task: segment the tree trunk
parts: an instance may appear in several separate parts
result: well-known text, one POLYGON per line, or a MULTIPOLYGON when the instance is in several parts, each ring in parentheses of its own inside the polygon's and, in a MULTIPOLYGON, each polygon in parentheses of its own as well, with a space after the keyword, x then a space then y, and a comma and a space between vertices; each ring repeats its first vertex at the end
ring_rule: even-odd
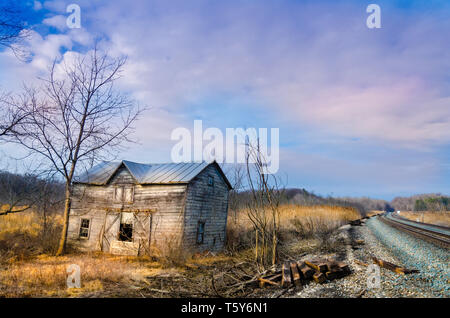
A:
POLYGON ((63 255, 65 252, 67 237, 69 220, 69 216, 71 201, 71 193, 70 182, 66 182, 65 195, 64 217, 64 220, 63 227, 59 244, 58 250, 56 254, 58 256, 63 255))

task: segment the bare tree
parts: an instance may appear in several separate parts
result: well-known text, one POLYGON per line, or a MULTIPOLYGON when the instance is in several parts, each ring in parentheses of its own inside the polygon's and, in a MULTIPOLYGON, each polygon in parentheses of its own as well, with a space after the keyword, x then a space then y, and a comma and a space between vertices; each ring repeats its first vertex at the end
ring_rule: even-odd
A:
POLYGON ((26 120, 18 124, 18 128, 13 140, 27 149, 30 153, 41 157, 65 180, 64 222, 57 255, 64 254, 67 237, 69 214, 71 204, 72 184, 76 171, 87 162, 91 163, 112 154, 112 150, 118 148, 124 141, 130 141, 129 135, 132 130, 132 124, 138 117, 142 111, 128 96, 115 90, 114 84, 121 75, 121 71, 126 61, 126 58, 112 58, 108 54, 100 53, 96 48, 89 53, 74 59, 73 62, 58 64, 54 62, 50 69, 48 78, 42 80, 42 85, 39 90, 32 88, 25 88, 24 94, 17 98, 15 104, 19 106, 29 114, 26 120))
POLYGON ((0 46, 8 47, 13 50, 13 51, 19 58, 23 57, 24 53, 19 45, 22 40, 26 38, 30 35, 30 31, 27 27, 23 5, 20 1, 12 0, 2 0, 0 4, 0 46))
POLYGON ((19 123, 24 121, 28 114, 22 107, 21 105, 14 105, 13 99, 8 94, 4 94, 0 96, 0 139, 5 139, 19 133, 16 129, 19 123))
POLYGON ((267 160, 264 156, 258 140, 256 144, 248 143, 247 146, 246 165, 247 171, 246 170, 247 183, 251 193, 251 200, 248 201, 247 206, 248 216, 255 230, 255 258, 258 263, 264 267, 268 264, 274 265, 278 259, 279 229, 280 223, 279 208, 284 191, 279 179, 275 175, 267 174, 267 160))

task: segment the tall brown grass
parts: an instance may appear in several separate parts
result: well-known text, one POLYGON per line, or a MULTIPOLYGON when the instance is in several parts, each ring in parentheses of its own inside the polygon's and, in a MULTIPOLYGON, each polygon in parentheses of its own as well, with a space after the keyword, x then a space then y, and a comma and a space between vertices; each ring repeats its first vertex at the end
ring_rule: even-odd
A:
POLYGON ((421 222, 438 225, 443 226, 450 227, 450 211, 442 212, 427 211, 421 212, 401 211, 400 216, 404 217, 411 220, 421 222))
POLYGON ((42 253, 53 253, 57 247, 62 224, 62 217, 58 215, 47 216, 44 228, 44 219, 38 214, 32 211, 14 213, 0 216, 0 262, 10 258, 17 258, 22 259, 29 256, 38 255, 42 253))
MULTIPOLYGON (((291 239, 293 233, 298 239, 318 238, 324 242, 335 229, 351 220, 359 219, 361 216, 356 209, 348 207, 332 206, 324 206, 326 205, 317 206, 282 205, 279 209, 279 214, 280 236, 285 241, 291 239)), ((254 237, 252 224, 247 215, 247 211, 245 209, 229 214, 227 229, 227 248, 232 251, 251 247, 254 237)))

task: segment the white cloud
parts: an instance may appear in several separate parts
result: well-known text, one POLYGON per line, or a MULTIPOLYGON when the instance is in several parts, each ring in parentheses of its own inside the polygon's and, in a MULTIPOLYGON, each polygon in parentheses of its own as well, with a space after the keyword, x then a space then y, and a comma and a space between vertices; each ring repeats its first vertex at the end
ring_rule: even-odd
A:
POLYGON ((56 28, 60 31, 62 31, 67 28, 66 19, 67 19, 65 16, 61 15, 56 15, 50 18, 47 18, 43 20, 43 24, 55 27, 56 28))

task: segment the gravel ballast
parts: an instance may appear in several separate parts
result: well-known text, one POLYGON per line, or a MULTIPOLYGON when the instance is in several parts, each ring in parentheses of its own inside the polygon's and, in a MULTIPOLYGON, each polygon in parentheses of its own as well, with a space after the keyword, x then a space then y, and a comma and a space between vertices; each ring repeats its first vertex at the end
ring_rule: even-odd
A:
POLYGON ((354 297, 373 298, 386 297, 390 298, 409 297, 417 298, 426 297, 448 298, 450 294, 449 259, 448 251, 386 225, 374 216, 360 226, 346 226, 336 232, 335 239, 341 243, 335 252, 327 255, 320 255, 326 257, 333 257, 346 262, 351 266, 352 274, 344 278, 326 282, 321 285, 313 282, 305 286, 300 290, 294 291, 284 294, 284 297, 354 297), (380 288, 368 288, 367 282, 369 275, 365 266, 357 264, 354 260, 359 260, 372 265, 372 256, 411 269, 419 269, 419 273, 401 275, 380 267, 380 288))

